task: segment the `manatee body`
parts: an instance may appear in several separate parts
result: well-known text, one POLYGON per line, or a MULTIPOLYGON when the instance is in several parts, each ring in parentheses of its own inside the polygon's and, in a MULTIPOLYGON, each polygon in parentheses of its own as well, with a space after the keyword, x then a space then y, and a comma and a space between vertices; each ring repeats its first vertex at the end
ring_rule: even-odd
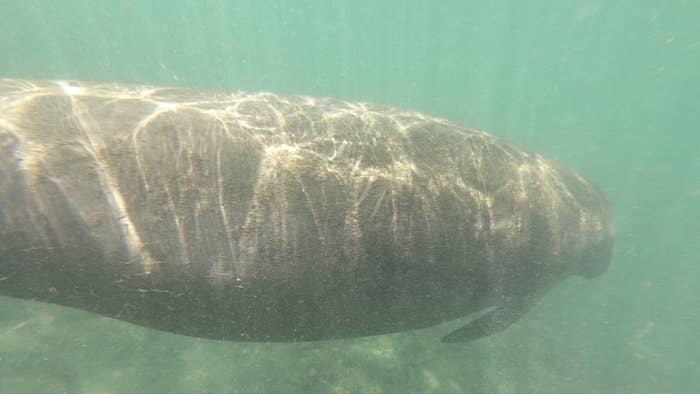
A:
POLYGON ((0 84, 0 295, 38 300, 77 308, 164 331, 214 339, 293 342, 381 334, 430 326, 485 309, 480 318, 445 336, 444 341, 467 341, 497 332, 521 317, 556 283, 569 275, 598 276, 609 266, 614 232, 609 206, 600 190, 575 172, 492 136, 423 114, 371 104, 265 93, 217 93, 168 88, 75 82, 41 82, 2 80, 0 84))

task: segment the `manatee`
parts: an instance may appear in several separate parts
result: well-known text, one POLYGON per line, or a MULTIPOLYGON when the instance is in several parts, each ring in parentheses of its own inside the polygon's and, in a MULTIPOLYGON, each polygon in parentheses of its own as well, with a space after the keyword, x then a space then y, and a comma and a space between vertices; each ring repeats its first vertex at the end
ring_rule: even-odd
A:
POLYGON ((478 312, 480 316, 442 338, 447 342, 466 342, 499 332, 525 315, 554 284, 570 276, 597 277, 609 267, 614 239, 614 226, 608 201, 596 186, 571 170, 494 136, 425 114, 373 104, 300 96, 247 92, 225 93, 173 88, 64 81, 1 80, 0 85, 0 295, 64 305, 166 332, 222 340, 289 342, 335 339, 383 334, 427 327, 478 312))

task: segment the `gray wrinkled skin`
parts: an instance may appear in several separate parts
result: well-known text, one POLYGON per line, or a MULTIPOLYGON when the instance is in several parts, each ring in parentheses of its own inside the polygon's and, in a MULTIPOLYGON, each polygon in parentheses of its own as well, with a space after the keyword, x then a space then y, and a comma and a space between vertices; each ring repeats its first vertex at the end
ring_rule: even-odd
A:
POLYGON ((74 82, 37 82, 0 80, 0 295, 39 300, 73 307, 165 331, 206 338, 258 341, 304 341, 380 334, 430 326, 490 307, 482 317, 445 337, 445 342, 467 341, 502 330, 523 315, 552 285, 570 275, 597 276, 609 266, 614 232, 609 206, 599 189, 574 172, 493 136, 419 113, 365 103, 263 93, 217 93, 167 88, 74 82))

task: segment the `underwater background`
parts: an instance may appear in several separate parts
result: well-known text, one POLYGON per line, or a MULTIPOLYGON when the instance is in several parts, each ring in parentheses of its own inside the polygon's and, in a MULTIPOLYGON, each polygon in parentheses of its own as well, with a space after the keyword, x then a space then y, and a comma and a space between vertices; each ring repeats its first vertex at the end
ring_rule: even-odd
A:
POLYGON ((218 342, 169 334, 58 306, 0 297, 0 393, 687 393, 697 393, 700 382, 700 126, 700 2, 694 1, 478 1, 196 1, 0 1, 0 78, 69 79, 191 87, 204 89, 270 91, 374 102, 425 112, 481 129, 565 164, 597 183, 612 202, 617 225, 616 249, 610 271, 595 280, 572 278, 554 288, 535 309, 503 333, 467 344, 441 344, 439 338, 464 323, 464 319, 424 330, 365 338, 300 344, 218 342))

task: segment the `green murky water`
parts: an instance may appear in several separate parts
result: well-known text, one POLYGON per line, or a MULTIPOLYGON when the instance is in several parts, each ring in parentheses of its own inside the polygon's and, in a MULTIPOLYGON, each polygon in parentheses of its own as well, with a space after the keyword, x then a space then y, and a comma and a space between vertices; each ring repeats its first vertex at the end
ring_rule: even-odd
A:
POLYGON ((296 345, 216 342, 172 335, 56 306, 0 297, 0 393, 224 393, 692 393, 699 386, 700 354, 700 150, 700 3, 693 1, 507 1, 501 2, 325 1, 204 1, 198 2, 148 1, 99 2, 75 1, 0 2, 0 77, 128 82, 233 90, 265 90, 377 102, 413 109, 458 121, 506 138, 574 168, 602 186, 615 208, 618 238, 613 264, 607 275, 592 281, 574 278, 556 287, 532 313, 502 334, 465 345, 442 345, 438 339, 460 322, 425 330, 370 338, 296 345))

